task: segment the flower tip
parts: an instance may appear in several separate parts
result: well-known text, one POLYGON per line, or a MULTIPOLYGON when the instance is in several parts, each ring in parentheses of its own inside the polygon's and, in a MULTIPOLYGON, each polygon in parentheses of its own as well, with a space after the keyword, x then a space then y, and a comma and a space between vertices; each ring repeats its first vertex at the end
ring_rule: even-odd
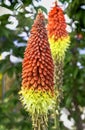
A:
POLYGON ((40 7, 38 10, 38 14, 41 13, 42 13, 42 11, 40 7))
POLYGON ((58 6, 58 0, 54 0, 56 1, 54 2, 55 6, 58 6))
POLYGON ((59 0, 55 0, 55 5, 57 5, 58 1, 59 0))

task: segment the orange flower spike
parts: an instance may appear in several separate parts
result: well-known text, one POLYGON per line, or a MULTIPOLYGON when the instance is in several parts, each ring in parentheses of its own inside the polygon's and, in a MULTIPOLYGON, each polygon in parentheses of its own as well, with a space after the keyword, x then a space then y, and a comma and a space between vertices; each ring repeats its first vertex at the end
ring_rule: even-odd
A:
POLYGON ((33 114, 36 112, 39 114, 47 114, 49 107, 53 105, 54 98, 53 93, 54 95, 54 67, 53 60, 51 54, 50 48, 47 36, 47 33, 45 28, 44 17, 42 13, 43 12, 39 12, 34 23, 30 32, 30 35, 26 49, 25 48, 24 59, 22 65, 22 85, 20 93, 21 97, 20 96, 21 101, 27 110, 28 111, 32 114, 33 114), (47 80, 47 76, 48 78, 50 80, 47 80))
POLYGON ((66 30, 66 25, 67 27, 64 16, 63 11, 57 4, 57 2, 55 2, 55 5, 49 13, 48 18, 48 24, 47 28, 48 32, 49 41, 52 53, 54 59, 58 58, 60 60, 64 59, 65 53, 69 46, 70 39, 68 34, 66 30))
MULTIPOLYGON (((43 68, 41 63, 43 62, 47 62, 48 61, 44 61, 48 59, 48 56, 47 56, 44 54, 48 52, 45 51, 48 51, 49 52, 49 58, 51 62, 52 65, 53 63, 50 51, 49 44, 45 35, 46 35, 46 30, 44 26, 44 18, 42 14, 43 13, 39 13, 36 19, 32 28, 30 37, 28 43, 27 47, 24 54, 23 67, 22 74, 22 83, 24 79, 25 78, 27 79, 26 81, 28 82, 29 77, 32 76, 32 81, 34 81, 33 79, 36 78, 32 74, 36 72, 38 77, 42 77, 40 76, 42 72, 43 75, 44 68, 46 64, 43 65, 43 68), (43 44, 44 41, 47 42, 46 45, 43 45, 43 44), (31 53, 28 55, 27 55, 30 51, 31 53), (42 44, 41 42, 42 40, 43 38, 43 40, 42 44), (34 61, 36 61, 35 64, 34 63, 34 61), (42 47, 42 45, 43 46, 43 50, 42 47), (41 60, 41 61, 39 60, 40 58, 41 60), (35 35, 35 40, 34 38, 35 35), (33 64, 34 66, 32 67, 33 64), (36 40, 37 38, 37 42, 36 40), (39 44, 41 43, 41 45, 39 44), (44 53, 43 51, 44 49, 44 53), (23 75, 24 77, 23 79, 23 75)), ((48 69, 52 67, 48 66, 47 67, 48 72, 50 70, 50 73, 53 73, 52 70, 53 72, 53 68, 51 69, 48 69)), ((35 85, 34 88, 33 87, 33 86, 32 82, 30 82, 31 89, 33 89, 35 88, 35 85)), ((45 73, 45 77, 47 75, 46 71, 45 73)), ((54 78, 54 75, 53 76, 54 78)), ((28 87, 29 89, 29 86, 28 87)), ((41 87, 42 89, 42 86, 41 87)))

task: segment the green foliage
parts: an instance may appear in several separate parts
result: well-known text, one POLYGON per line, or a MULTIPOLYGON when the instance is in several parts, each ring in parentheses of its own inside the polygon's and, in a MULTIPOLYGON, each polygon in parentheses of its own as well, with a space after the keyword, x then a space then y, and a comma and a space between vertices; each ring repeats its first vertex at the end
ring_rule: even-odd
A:
POLYGON ((20 105, 18 100, 19 98, 17 92, 18 94, 19 89, 19 85, 17 81, 15 80, 13 85, 12 86, 9 91, 7 91, 5 95, 3 100, 1 101, 0 102, 0 113, 1 111, 0 118, 0 130, 3 129, 1 130, 6 130, 4 129, 9 130, 11 129, 16 130, 23 130, 21 129, 27 130, 28 127, 29 129, 29 130, 31 129, 31 125, 29 119, 30 121, 30 118, 28 114, 29 113, 26 113, 22 108, 21 110, 20 105))
POLYGON ((73 21, 78 21, 77 25, 78 27, 78 31, 80 31, 80 29, 85 28, 85 16, 84 18, 85 9, 84 9, 81 7, 85 4, 85 0, 80 0, 82 1, 78 0, 74 0, 73 2, 72 0, 72 4, 71 2, 68 7, 67 12, 69 16, 69 17, 73 19, 73 21), (82 20, 82 18, 83 18, 83 19, 82 20), (80 26, 80 27, 79 28, 79 26, 80 26))
POLYGON ((83 120, 81 119, 81 115, 82 111, 79 109, 85 107, 85 99, 84 101, 85 93, 85 89, 84 91, 85 85, 85 36, 85 31, 83 31, 83 28, 85 28, 85 22, 84 17, 85 9, 82 9, 81 6, 82 5, 85 3, 85 1, 80 0, 82 1, 73 0, 69 5, 67 9, 67 12, 70 17, 72 20, 71 26, 74 21, 79 21, 76 24, 76 29, 73 29, 73 26, 72 29, 73 31, 71 33, 71 45, 70 50, 66 55, 64 70, 65 70, 64 77, 64 87, 63 85, 64 93, 64 97, 63 101, 62 106, 64 106, 69 110, 70 114, 71 117, 75 120, 76 128, 78 130, 82 129, 83 130, 83 120), (81 52, 82 50, 84 53, 83 55, 81 52))

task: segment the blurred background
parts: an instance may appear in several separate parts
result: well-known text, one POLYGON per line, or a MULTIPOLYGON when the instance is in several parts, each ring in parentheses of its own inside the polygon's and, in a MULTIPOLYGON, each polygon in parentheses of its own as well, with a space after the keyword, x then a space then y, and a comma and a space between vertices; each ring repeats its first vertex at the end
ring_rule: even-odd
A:
MULTIPOLYGON (((30 130, 32 129, 31 122, 31 118, 29 114, 24 110, 19 100, 18 91, 20 90, 21 84, 21 75, 23 55, 27 42, 29 36, 29 32, 31 28, 37 13, 37 12, 40 7, 42 9, 45 16, 47 22, 47 16, 48 12, 51 8, 53 5, 54 0, 47 0, 49 1, 43 0, 0 0, 0 130, 30 130)), ((85 0, 59 0, 58 3, 60 7, 64 10, 66 22, 67 24, 67 31, 68 31, 71 38, 70 48, 66 54, 66 56, 64 66, 64 83, 62 89, 63 87, 63 98, 60 105, 61 110, 60 111, 60 130, 85 130, 85 0)), ((50 118, 49 125, 49 130, 53 130, 51 120, 50 118)))

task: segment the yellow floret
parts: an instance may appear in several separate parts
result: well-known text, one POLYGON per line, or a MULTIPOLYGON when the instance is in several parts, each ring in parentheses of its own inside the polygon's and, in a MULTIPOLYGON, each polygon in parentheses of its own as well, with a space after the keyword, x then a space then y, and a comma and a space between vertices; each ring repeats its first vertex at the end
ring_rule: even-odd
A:
POLYGON ((48 110, 52 108, 55 103, 55 96, 53 96, 50 92, 46 92, 40 91, 39 90, 35 91, 31 89, 29 90, 22 87, 20 93, 19 91, 20 97, 20 99, 26 110, 31 114, 35 114, 35 113, 43 115, 41 114, 47 114, 48 110))
POLYGON ((70 37, 69 36, 60 38, 57 40, 54 39, 54 36, 50 37, 52 38, 49 38, 50 47, 51 49, 52 55, 55 61, 56 57, 60 60, 63 60, 64 59, 66 50, 68 49, 70 44, 69 45, 70 41, 70 37))

